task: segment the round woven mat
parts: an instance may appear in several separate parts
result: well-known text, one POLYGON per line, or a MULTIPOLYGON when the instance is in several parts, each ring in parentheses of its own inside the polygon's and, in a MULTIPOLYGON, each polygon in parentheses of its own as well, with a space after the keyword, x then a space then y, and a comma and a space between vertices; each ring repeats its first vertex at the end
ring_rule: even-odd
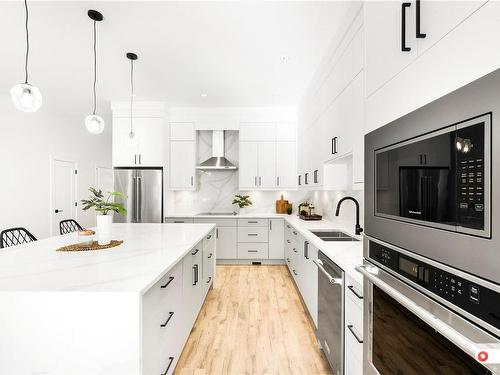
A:
POLYGON ((83 251, 102 250, 112 248, 121 245, 123 242, 123 240, 111 240, 111 243, 107 245, 99 245, 97 241, 93 241, 92 245, 91 245, 87 247, 82 247, 78 244, 76 244, 64 246, 56 250, 57 251, 83 251))

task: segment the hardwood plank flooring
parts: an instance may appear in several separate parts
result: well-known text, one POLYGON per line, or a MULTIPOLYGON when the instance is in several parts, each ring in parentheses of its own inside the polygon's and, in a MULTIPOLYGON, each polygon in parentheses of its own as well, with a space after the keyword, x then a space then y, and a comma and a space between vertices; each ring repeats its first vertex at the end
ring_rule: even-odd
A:
POLYGON ((175 375, 242 374, 332 374, 327 362, 318 347, 313 328, 290 274, 285 266, 218 265, 216 269, 215 285, 209 293, 192 331, 175 370, 175 375))

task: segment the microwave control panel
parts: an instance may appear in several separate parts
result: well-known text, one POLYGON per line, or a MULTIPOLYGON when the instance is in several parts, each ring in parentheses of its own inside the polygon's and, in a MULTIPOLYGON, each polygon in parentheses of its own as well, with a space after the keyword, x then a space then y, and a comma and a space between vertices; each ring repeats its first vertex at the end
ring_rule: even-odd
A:
POLYGON ((396 273, 400 276, 417 284, 431 293, 444 299, 450 303, 468 312, 500 330, 500 293, 471 281, 419 260, 378 243, 379 242, 369 241, 369 260, 374 261, 396 273))

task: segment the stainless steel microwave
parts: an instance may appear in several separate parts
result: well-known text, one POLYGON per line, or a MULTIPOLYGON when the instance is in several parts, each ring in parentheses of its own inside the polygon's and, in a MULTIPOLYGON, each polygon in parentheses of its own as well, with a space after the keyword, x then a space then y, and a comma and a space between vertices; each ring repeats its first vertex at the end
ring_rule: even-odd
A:
POLYGON ((497 70, 366 135, 365 140, 365 233, 371 237, 496 283, 500 284, 500 204, 500 135, 496 123, 500 115, 500 70, 497 70))

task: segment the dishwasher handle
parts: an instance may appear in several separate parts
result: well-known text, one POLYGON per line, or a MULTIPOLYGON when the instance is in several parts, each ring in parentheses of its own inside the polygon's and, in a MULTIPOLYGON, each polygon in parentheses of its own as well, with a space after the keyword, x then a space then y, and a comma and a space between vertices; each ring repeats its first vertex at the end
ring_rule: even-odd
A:
POLYGON ((342 285, 342 278, 335 278, 333 277, 325 270, 323 262, 319 259, 313 260, 315 259, 311 260, 315 263, 318 268, 328 279, 330 284, 333 285, 342 285))

